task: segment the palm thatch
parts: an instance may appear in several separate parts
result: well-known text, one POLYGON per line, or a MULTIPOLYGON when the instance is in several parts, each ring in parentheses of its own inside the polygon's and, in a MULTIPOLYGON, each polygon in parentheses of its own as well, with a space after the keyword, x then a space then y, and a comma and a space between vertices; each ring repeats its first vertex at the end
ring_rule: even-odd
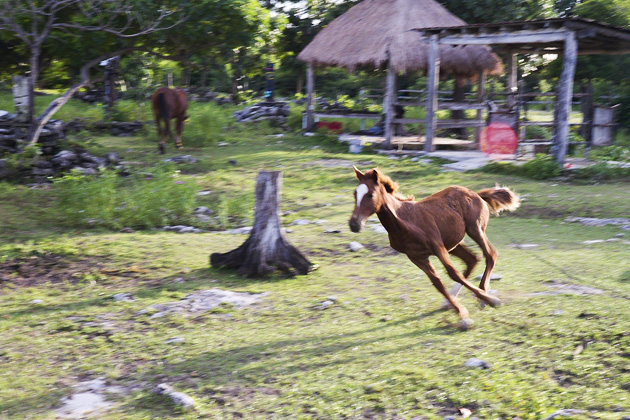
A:
MULTIPOLYGON (((424 43, 420 34, 412 29, 466 25, 466 23, 451 13, 435 0, 364 0, 333 21, 318 33, 311 43, 298 55, 299 60, 318 66, 328 66, 343 67, 351 70, 364 67, 381 68, 390 60, 391 67, 400 74, 427 68, 428 44, 424 43)), ((440 46, 441 69, 459 76, 472 77, 485 70, 490 74, 501 74, 503 69, 500 59, 486 46, 440 46)))

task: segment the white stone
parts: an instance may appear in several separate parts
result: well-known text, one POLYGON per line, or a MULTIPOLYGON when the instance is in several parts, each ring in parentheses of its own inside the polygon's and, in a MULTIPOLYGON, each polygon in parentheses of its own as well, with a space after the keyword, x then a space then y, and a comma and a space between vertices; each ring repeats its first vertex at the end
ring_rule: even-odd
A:
POLYGON ((476 358, 471 358, 465 362, 465 366, 468 367, 474 368, 489 369, 490 365, 486 362, 480 359, 476 358))
POLYGON ((29 304, 36 305, 38 305, 43 304, 43 300, 41 299, 34 299, 30 301, 29 304))
POLYGON ((364 248, 364 246, 358 242, 354 241, 349 244, 349 247, 352 252, 356 252, 364 248))

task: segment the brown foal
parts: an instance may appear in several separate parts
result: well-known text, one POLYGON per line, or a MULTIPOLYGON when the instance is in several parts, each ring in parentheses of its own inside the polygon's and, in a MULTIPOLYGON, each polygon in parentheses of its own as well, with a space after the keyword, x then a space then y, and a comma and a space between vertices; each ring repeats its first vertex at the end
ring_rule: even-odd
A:
POLYGON ((189 118, 186 114, 188 105, 186 94, 184 90, 180 89, 171 89, 164 87, 157 90, 152 97, 152 106, 158 133, 159 141, 159 152, 165 154, 165 138, 168 136, 172 141, 173 137, 171 129, 171 120, 176 119, 175 130, 176 132, 175 145, 178 149, 182 147, 181 138, 185 120, 189 118), (165 127, 162 129, 161 121, 165 127))
POLYGON ((397 193, 397 184, 376 169, 371 169, 364 173, 353 167, 360 184, 355 191, 355 208, 348 225, 353 232, 360 232, 369 216, 376 213, 381 223, 388 232, 391 247, 397 251, 403 253, 428 276, 432 283, 456 311, 461 319, 461 327, 465 329, 472 325, 467 309, 448 292, 429 260, 429 256, 436 256, 444 266, 448 274, 454 281, 470 290, 483 302, 495 307, 501 304, 500 300, 488 293, 489 279, 497 258, 497 253, 485 234, 490 212, 497 214, 502 210, 514 211, 520 204, 520 198, 509 189, 496 187, 475 192, 462 186, 451 186, 418 202, 411 197, 403 197, 397 193), (465 233, 476 242, 484 254, 486 265, 479 287, 474 286, 467 279, 478 262, 478 257, 463 244, 465 233), (466 268, 462 275, 451 262, 450 254, 464 261, 466 268))

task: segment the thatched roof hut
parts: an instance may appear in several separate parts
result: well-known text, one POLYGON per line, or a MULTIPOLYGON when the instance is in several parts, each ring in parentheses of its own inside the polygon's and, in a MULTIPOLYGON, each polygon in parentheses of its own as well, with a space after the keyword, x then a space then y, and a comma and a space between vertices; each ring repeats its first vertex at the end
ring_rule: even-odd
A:
MULTIPOLYGON (((311 43, 299 54, 298 59, 316 66, 329 66, 342 67, 352 70, 363 67, 380 68, 388 65, 399 74, 427 68, 428 44, 423 43, 421 35, 412 29, 466 25, 466 23, 451 13, 435 0, 364 0, 333 21, 318 33, 311 43)), ((503 70, 500 60, 487 46, 444 46, 440 48, 441 68, 445 71, 459 76, 473 77, 484 71, 490 74, 501 74, 503 70)))

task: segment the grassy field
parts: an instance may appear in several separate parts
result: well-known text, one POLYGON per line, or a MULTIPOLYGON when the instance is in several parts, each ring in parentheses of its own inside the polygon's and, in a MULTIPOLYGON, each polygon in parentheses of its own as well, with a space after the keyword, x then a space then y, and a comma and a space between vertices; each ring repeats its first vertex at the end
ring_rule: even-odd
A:
MULTIPOLYGON (((0 419, 53 418, 62 398, 73 394, 75 384, 100 377, 125 391, 107 396, 113 405, 94 418, 113 419, 178 418, 323 418, 459 418, 458 408, 470 409, 478 419, 542 419, 561 408, 577 410, 568 419, 617 419, 630 414, 630 234, 616 226, 590 227, 564 222, 567 216, 628 217, 630 190, 627 184, 574 185, 558 180, 542 182, 490 174, 444 172, 437 162, 431 164, 389 159, 369 153, 354 155, 328 137, 272 136, 280 132, 265 125, 238 127, 223 111, 224 126, 216 128, 204 147, 189 147, 176 153, 170 143, 166 155, 191 154, 200 162, 180 165, 181 176, 210 193, 197 198, 197 203, 228 215, 223 229, 251 224, 255 175, 261 170, 283 171, 282 211, 289 241, 320 267, 309 275, 287 278, 280 275, 261 280, 242 278, 232 271, 209 268, 208 254, 235 249, 247 236, 218 233, 181 234, 152 230, 123 232, 72 226, 59 209, 56 187, 36 189, 0 182, 0 419), (499 183, 511 187, 525 198, 518 212, 491 218, 488 235, 500 254, 495 272, 503 277, 491 284, 505 304, 497 309, 480 309, 470 293, 460 295, 476 324, 471 331, 459 332, 455 313, 440 311, 441 297, 425 276, 403 256, 390 249, 386 235, 368 229, 357 235, 347 229, 356 183, 350 164, 364 169, 377 166, 400 183, 402 193, 423 197, 455 183, 479 190, 499 183), (240 309, 225 304, 210 312, 152 317, 151 305, 176 301, 194 292, 210 288, 266 294, 258 304, 240 309), (197 409, 185 411, 151 390, 161 382, 196 399, 197 409), (465 362, 474 357, 487 361, 489 369, 466 368, 465 362), (321 224, 287 226, 295 219, 324 220, 321 224), (350 241, 358 241, 366 247, 357 253, 348 250, 350 241), (134 301, 115 301, 112 295, 129 292, 134 301), (322 311, 315 308, 329 297, 334 304, 322 311), (615 239, 586 245, 583 241, 615 239)), ((155 141, 139 137, 96 137, 93 153, 119 152, 132 168, 148 170, 161 160, 155 141)), ((441 277, 451 284, 438 262, 441 277)))

